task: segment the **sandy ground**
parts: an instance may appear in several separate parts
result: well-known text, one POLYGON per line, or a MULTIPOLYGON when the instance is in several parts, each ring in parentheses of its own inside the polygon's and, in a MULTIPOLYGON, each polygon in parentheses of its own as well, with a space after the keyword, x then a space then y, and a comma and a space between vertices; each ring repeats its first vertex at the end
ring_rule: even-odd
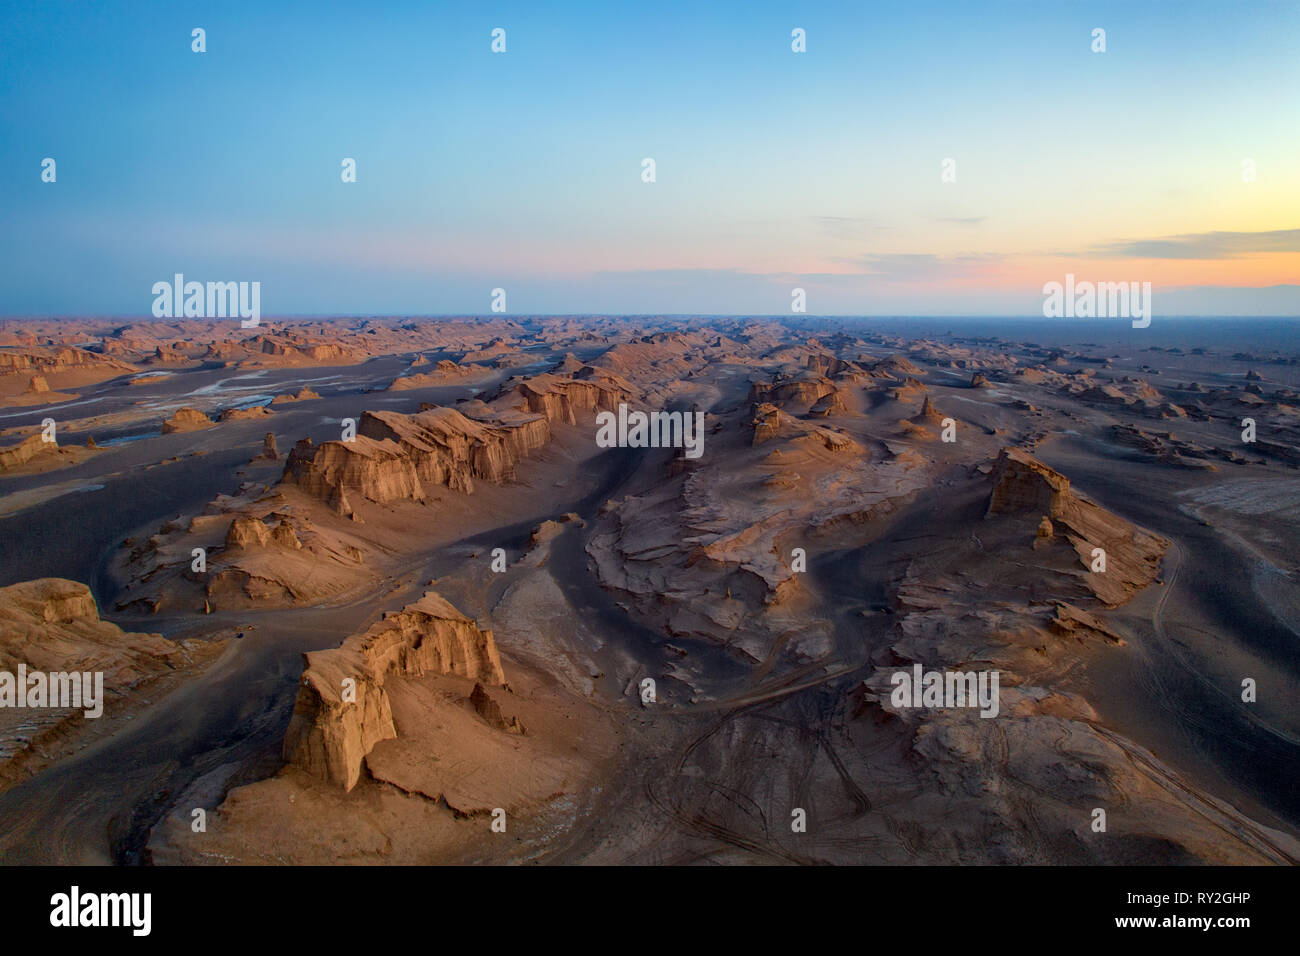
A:
MULTIPOLYGON (((673 628, 604 578, 592 544, 611 525, 605 503, 644 494, 670 475, 667 453, 618 450, 592 456, 575 428, 521 472, 525 494, 484 487, 420 532, 429 511, 398 504, 371 518, 397 527, 376 588, 347 594, 329 606, 240 610, 202 616, 106 614, 122 626, 188 638, 243 633, 205 673, 144 706, 125 724, 0 796, 0 858, 7 862, 548 862, 552 863, 1293 862, 1300 806, 1291 782, 1300 766, 1294 548, 1300 473, 1276 464, 1219 464, 1214 472, 1164 466, 1109 442, 1109 425, 1130 419, 1033 384, 997 381, 992 389, 967 389, 970 370, 920 365, 937 408, 959 419, 979 454, 897 431, 902 412, 853 392, 843 424, 878 463, 887 445, 913 449, 927 461, 928 492, 903 495, 881 515, 801 531, 811 561, 790 606, 819 621, 819 635, 747 632, 730 647, 710 639, 707 625, 673 628), (1025 722, 1010 721, 996 733, 941 720, 922 733, 862 708, 858 688, 899 641, 895 594, 906 563, 969 539, 985 486, 968 465, 1013 440, 1034 441, 1036 455, 1102 506, 1171 540, 1159 583, 1104 616, 1126 638, 1123 647, 1082 647, 1040 676, 1057 696, 1086 698, 1096 716, 1076 725, 1061 717, 1056 749, 1046 753, 1025 722), (282 766, 279 752, 305 651, 330 646, 418 596, 431 580, 454 605, 495 631, 521 715, 555 765, 491 782, 520 808, 504 838, 481 815, 494 792, 470 794, 471 814, 430 796, 457 787, 420 769, 420 754, 455 752, 448 739, 413 732, 376 753, 373 775, 347 795, 282 766), (1087 829, 1087 811, 1100 799, 1115 808, 1114 840, 1102 845, 1087 829), (533 527, 570 512, 580 517, 542 546, 528 545, 533 527), (1258 678, 1260 701, 1245 710, 1236 695, 1242 675, 1258 678), (211 814, 208 834, 193 834, 187 820, 196 806, 211 814), (493 547, 509 552, 508 573, 486 570, 493 547), (638 688, 647 675, 657 679, 657 702, 643 705, 638 688), (1113 769, 1104 777, 1061 777, 1097 762, 1113 769), (807 831, 791 830, 794 810, 807 813, 807 831)), ((0 478, 0 582, 55 575, 88 582, 106 611, 123 595, 119 546, 253 483, 273 482, 279 466, 249 464, 269 429, 285 453, 297 438, 336 439, 339 419, 373 408, 406 411, 475 395, 518 370, 412 392, 381 393, 411 359, 392 355, 349 367, 244 371, 184 368, 145 384, 89 383, 62 407, 61 442, 93 435, 104 451, 57 474, 0 478), (160 436, 157 426, 179 406, 214 412, 234 402, 294 391, 307 383, 322 399, 278 405, 265 421, 224 423, 200 432, 160 436)), ((691 373, 688 393, 738 429, 748 413, 743 362, 691 373)), ((1147 375, 1239 383, 1242 371, 1209 359, 1135 353, 1114 361, 1110 374, 1147 375)), ((459 702, 468 690, 434 680, 411 687, 405 719, 414 728, 425 709, 459 702)), ((1201 442, 1224 441, 1214 423, 1145 423, 1201 442)), ((5 427, 27 428, 48 410, 0 410, 5 427)), ((541 356, 598 355, 609 345, 562 344, 541 356)), ((747 445, 735 430, 710 441, 737 457, 747 445)), ((868 341, 861 349, 882 358, 895 347, 868 341)))

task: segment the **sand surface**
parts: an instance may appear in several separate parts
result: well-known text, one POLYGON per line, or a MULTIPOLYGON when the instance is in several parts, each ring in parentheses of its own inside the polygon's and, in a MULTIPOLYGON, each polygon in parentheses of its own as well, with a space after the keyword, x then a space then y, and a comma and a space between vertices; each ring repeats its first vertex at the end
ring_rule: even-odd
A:
POLYGON ((52 402, 0 408, 9 444, 56 418, 61 448, 96 449, 0 474, 0 586, 55 577, 88 584, 103 618, 125 631, 214 646, 212 657, 148 695, 126 695, 113 725, 42 756, 38 771, 0 792, 0 858, 7 862, 303 863, 422 862, 682 863, 1285 863, 1298 861, 1300 603, 1294 547, 1300 536, 1300 369, 1269 341, 1247 363, 1235 338, 1150 351, 1123 336, 953 333, 890 325, 799 328, 736 318, 701 325, 594 318, 374 325, 378 319, 269 325, 265 348, 214 322, 138 324, 117 335, 86 322, 61 334, 101 343, 109 360, 71 358, 13 341, 46 369, 52 402), (483 691, 522 734, 472 704, 475 681, 449 673, 380 673, 394 735, 364 738, 360 779, 348 790, 285 753, 284 740, 303 695, 304 654, 338 647, 432 591, 496 642, 506 680, 483 691), (1001 713, 891 705, 889 676, 912 666, 1001 673, 1001 713), (703 413, 705 453, 693 460, 670 448, 599 448, 595 414, 618 406, 703 413), (181 407, 209 417, 207 428, 163 433, 181 407), (1087 566, 1098 543, 1109 553, 1105 579, 1087 566), (1240 441, 1243 414, 1259 421, 1259 443, 1240 441), (360 423, 359 445, 341 443, 343 418, 360 423), (1107 832, 1090 827, 1095 808, 1108 810, 1107 832), (1242 702, 1242 679, 1256 681, 1258 700, 1242 702), (192 548, 205 549, 205 571, 190 568, 192 548), (262 406, 257 419, 221 413, 262 406), (263 457, 269 431, 279 457, 263 457))

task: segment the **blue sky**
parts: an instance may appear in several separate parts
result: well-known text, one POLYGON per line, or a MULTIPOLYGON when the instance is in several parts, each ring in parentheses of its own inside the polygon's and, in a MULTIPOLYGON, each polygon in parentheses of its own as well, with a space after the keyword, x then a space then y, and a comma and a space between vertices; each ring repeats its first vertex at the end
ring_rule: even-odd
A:
POLYGON ((260 280, 264 313, 486 313, 493 287, 506 288, 510 313, 786 313, 794 285, 807 289, 809 312, 832 314, 1031 314, 1041 306, 1041 285, 1072 271, 1083 279, 1153 281, 1159 312, 1300 313, 1300 6, 1293 4, 707 4, 362 4, 4 3, 0 31, 0 314, 149 314, 152 284, 180 272, 199 280, 260 280), (342 158, 357 159, 358 182, 340 182, 342 158), (490 52, 492 28, 507 30, 507 53, 490 52), (807 53, 790 52, 792 28, 807 30, 807 53), (57 183, 40 182, 42 158, 57 160, 57 183), (207 30, 207 53, 191 52, 191 28, 207 30), (1107 29, 1107 52, 1090 50, 1093 27, 1107 29), (657 182, 641 182, 642 158, 655 158, 657 182), (956 158, 956 182, 941 182, 940 163, 956 158), (1244 157, 1258 169, 1254 182, 1241 181, 1244 157))

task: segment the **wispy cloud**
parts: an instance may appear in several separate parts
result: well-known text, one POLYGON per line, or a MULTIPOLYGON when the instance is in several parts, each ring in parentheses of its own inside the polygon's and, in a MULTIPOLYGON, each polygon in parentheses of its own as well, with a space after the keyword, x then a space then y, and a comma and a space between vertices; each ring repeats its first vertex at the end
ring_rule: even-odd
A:
POLYGON ((933 217, 932 221, 946 223, 964 225, 977 225, 987 221, 988 216, 977 216, 973 217, 933 217))
POLYGON ((986 275, 990 269, 1001 265, 1008 257, 999 253, 982 253, 946 256, 926 253, 893 253, 838 260, 857 267, 858 274, 893 281, 947 280, 986 275))
POLYGON ((873 220, 862 217, 816 216, 812 220, 826 236, 839 239, 854 239, 861 238, 871 233, 876 233, 888 229, 873 220))
POLYGON ((641 282, 669 285, 685 285, 708 282, 753 281, 774 280, 777 276, 756 273, 744 270, 724 268, 674 268, 617 270, 601 270, 593 273, 593 278, 602 281, 616 282, 633 280, 641 282))
POLYGON ((1300 229, 1257 232, 1218 231, 1161 238, 1119 241, 1096 247, 1093 254, 1152 259, 1231 259, 1254 253, 1300 252, 1300 229))

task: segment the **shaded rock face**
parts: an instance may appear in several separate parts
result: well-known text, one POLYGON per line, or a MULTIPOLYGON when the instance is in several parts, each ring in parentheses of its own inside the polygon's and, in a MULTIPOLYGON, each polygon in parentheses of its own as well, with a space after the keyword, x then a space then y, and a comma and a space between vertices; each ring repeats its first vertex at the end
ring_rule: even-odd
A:
POLYGON ((163 434, 196 430, 210 427, 213 423, 209 417, 200 410, 186 407, 178 409, 170 419, 163 422, 162 429, 163 434))
POLYGON ((998 458, 992 474, 994 486, 986 514, 1033 514, 1038 516, 1057 517, 1070 493, 1069 479, 1020 450, 1008 447, 1003 449, 998 458))
POLYGON ((271 538, 276 544, 299 551, 303 547, 293 527, 286 520, 282 519, 271 532, 271 538))
POLYGON ((262 456, 267 459, 272 460, 278 460, 279 455, 274 432, 267 432, 265 436, 262 456))
POLYGON ((809 414, 813 416, 825 417, 833 415, 845 414, 847 409, 838 389, 834 389, 829 393, 822 396, 809 408, 809 414))
POLYGON ((413 464, 395 443, 375 440, 359 434, 353 442, 331 441, 315 447, 305 440, 298 443, 288 457, 282 481, 296 485, 308 494, 326 501, 336 513, 347 515, 353 513, 348 491, 354 491, 362 497, 380 503, 401 499, 424 501, 425 497, 413 464))
POLYGON ((1111 385, 1093 386, 1080 393, 1078 397, 1082 401, 1095 404, 1110 405, 1119 405, 1126 404, 1132 400, 1120 390, 1111 385))
POLYGON ((908 376, 903 379, 902 385, 889 387, 884 391, 889 398, 896 401, 910 403, 924 397, 928 391, 928 387, 918 379, 908 376))
MULTIPOLYGON (((198 642, 174 642, 156 634, 125 632, 115 624, 101 619, 92 593, 84 583, 58 578, 41 578, 0 588, 0 670, 14 675, 22 664, 29 670, 49 673, 102 672, 102 693, 98 706, 109 706, 157 680, 189 666, 198 642)), ((85 706, 49 708, 0 708, 0 791, 38 771, 65 748, 70 737, 86 726, 85 706)))
POLYGON ((475 478, 499 484, 512 479, 517 461, 543 447, 551 436, 546 418, 537 417, 504 424, 487 424, 470 419, 453 409, 434 408, 412 415, 389 412, 364 412, 353 442, 331 441, 314 448, 300 441, 288 458, 283 480, 327 501, 339 514, 351 514, 350 494, 380 503, 398 500, 426 500, 423 483, 428 482, 471 494, 475 478))
POLYGON ((533 418, 509 423, 489 424, 469 419, 454 409, 435 408, 412 416, 390 412, 364 413, 357 435, 395 443, 411 463, 419 480, 471 493, 475 477, 498 484, 513 478, 516 462, 541 448, 550 440, 550 430, 546 418, 533 418))
POLYGON ((268 542, 270 535, 263 521, 257 518, 241 516, 232 520, 225 541, 225 546, 230 549, 263 546, 268 542))
POLYGON ((1300 450, 1292 446, 1268 441, 1257 440, 1256 446, 1260 451, 1274 456, 1294 466, 1300 465, 1300 450))
POLYGON ((558 520, 546 520, 533 529, 530 535, 529 546, 534 547, 549 542, 562 533, 565 524, 576 522, 579 527, 585 527, 585 523, 577 513, 570 512, 563 515, 558 520))
POLYGON ((1237 460, 1237 453, 1230 450, 1215 449, 1179 440, 1171 433, 1150 433, 1131 425, 1117 424, 1111 426, 1111 438, 1116 444, 1143 452, 1169 464, 1182 467, 1214 470, 1214 465, 1208 460, 1211 455, 1230 461, 1237 460))
POLYGON ((923 401, 922 407, 915 421, 936 422, 941 422, 945 416, 937 408, 927 394, 923 401))
POLYGON ((509 733, 524 735, 525 730, 518 717, 505 718, 499 704, 488 695, 481 683, 476 682, 470 697, 470 702, 478 716, 491 726, 509 733))
POLYGON ((1065 602, 1057 602, 1052 618, 1048 622, 1049 631, 1058 635, 1073 637, 1098 637, 1112 644, 1124 644, 1122 637, 1096 616, 1065 602))
POLYGON ((282 518, 274 529, 269 529, 261 518, 241 516, 232 520, 225 541, 225 546, 229 549, 245 549, 263 547, 274 544, 298 550, 303 547, 292 526, 282 518))
POLYGON ((232 340, 225 340, 221 342, 209 343, 202 357, 205 360, 210 359, 227 360, 238 354, 238 352, 232 340))
MULTIPOLYGON (((320 778, 351 791, 360 778, 365 757, 377 742, 398 736, 384 683, 388 676, 453 675, 500 687, 506 682, 492 631, 482 630, 432 590, 400 612, 390 614, 364 632, 348 637, 339 648, 304 654, 305 667, 283 749, 284 760, 320 778)), ((498 706, 494 715, 509 727, 498 706)))
POLYGON ((872 372, 899 378, 906 376, 918 375, 922 374, 922 370, 907 358, 898 355, 894 355, 881 360, 871 367, 872 372))
POLYGON ((188 360, 186 354, 178 347, 179 343, 174 344, 161 344, 157 346, 151 364, 183 363, 188 360))
POLYGON ((781 422, 779 410, 774 404, 764 403, 757 406, 754 410, 754 417, 752 421, 753 432, 752 445, 757 446, 776 437, 779 433, 781 422))
POLYGON ((1111 607, 1121 605, 1157 578, 1162 557, 1169 546, 1168 540, 1138 527, 1072 492, 1067 478, 1017 448, 1003 448, 991 474, 994 485, 985 517, 1004 516, 1034 522, 1035 530, 1031 541, 1034 548, 1059 547, 1063 541, 1074 553, 1083 569, 1078 578, 1100 602, 1111 607), (1098 548, 1103 553, 1105 570, 1093 569, 1098 560, 1098 548))
POLYGON ((766 383, 752 383, 748 399, 752 403, 782 406, 790 403, 811 406, 819 402, 826 396, 834 395, 836 391, 834 384, 824 378, 811 376, 802 378, 766 383))
POLYGON ((859 447, 846 435, 815 423, 796 418, 787 414, 771 403, 762 403, 753 408, 753 419, 749 423, 753 430, 751 445, 755 447, 774 439, 812 439, 828 450, 837 452, 852 451, 859 447))
POLYGON ((834 377, 846 372, 850 373, 861 370, 855 363, 841 359, 833 355, 824 353, 814 353, 807 357, 806 366, 809 370, 828 377, 834 377))
POLYGON ((260 352, 265 355, 287 358, 306 358, 315 361, 337 360, 346 358, 348 353, 342 346, 334 343, 317 342, 307 337, 294 335, 285 331, 274 333, 281 336, 287 341, 280 341, 269 336, 260 337, 260 352))
POLYGON ((559 379, 549 375, 540 375, 517 385, 516 390, 528 412, 543 415, 548 422, 559 422, 572 425, 600 411, 617 411, 620 402, 625 403, 631 400, 630 392, 623 388, 598 380, 559 379))

